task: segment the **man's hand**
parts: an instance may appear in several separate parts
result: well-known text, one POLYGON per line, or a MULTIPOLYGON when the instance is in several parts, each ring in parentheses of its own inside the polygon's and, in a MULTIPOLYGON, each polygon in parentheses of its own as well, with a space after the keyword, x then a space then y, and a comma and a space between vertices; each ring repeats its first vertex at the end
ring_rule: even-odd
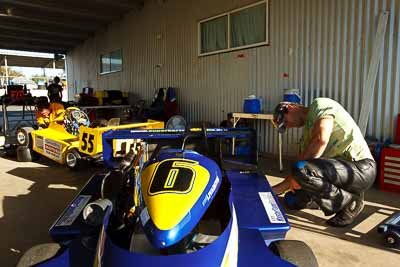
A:
POLYGON ((300 160, 305 160, 309 159, 320 158, 325 150, 329 142, 330 137, 333 130, 334 122, 334 118, 331 116, 325 116, 316 121, 313 126, 311 134, 311 139, 308 145, 303 152, 299 157, 300 160))
POLYGON ((301 189, 301 187, 297 182, 293 176, 288 176, 280 183, 272 187, 273 192, 277 195, 283 194, 284 193, 290 190, 292 191, 301 189))

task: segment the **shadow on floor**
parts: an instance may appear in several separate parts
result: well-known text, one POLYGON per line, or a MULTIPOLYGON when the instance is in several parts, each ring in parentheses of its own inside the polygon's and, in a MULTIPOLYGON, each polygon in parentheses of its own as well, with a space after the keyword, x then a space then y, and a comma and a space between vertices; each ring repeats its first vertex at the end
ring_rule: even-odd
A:
MULTIPOLYGON (((384 237, 377 232, 377 226, 381 223, 393 213, 400 210, 400 194, 382 191, 375 185, 365 193, 365 206, 363 212, 352 225, 342 228, 331 227, 325 223, 329 217, 324 216, 322 211, 314 210, 303 210, 297 211, 286 208, 280 196, 280 201, 286 212, 289 220, 293 227, 341 239, 400 254, 400 249, 386 247, 384 243, 384 237)), ((281 181, 290 174, 290 170, 295 161, 293 159, 284 161, 284 168, 283 172, 279 172, 279 163, 277 159, 269 156, 265 156, 260 159, 259 165, 260 169, 274 184, 281 181)))
MULTIPOLYGON (((384 237, 377 232, 377 226, 393 212, 398 211, 398 210, 385 207, 383 208, 375 206, 374 203, 366 202, 365 208, 361 214, 352 225, 342 228, 331 227, 325 223, 328 217, 323 216, 322 211, 318 211, 302 210, 298 211, 286 209, 286 213, 292 226, 301 229, 345 240, 372 247, 389 251, 400 254, 400 250, 398 249, 386 247, 384 243, 384 237)), ((284 201, 280 198, 281 203, 284 201)))
MULTIPOLYGON (((7 194, 3 197, 2 204, 3 217, 0 218, 0 234, 1 238, 0 251, 1 266, 15 266, 18 260, 26 250, 35 245, 42 243, 51 242, 48 232, 49 228, 76 194, 79 189, 84 185, 91 175, 92 170, 84 170, 78 173, 66 170, 64 166, 56 165, 49 167, 17 167, 6 172, 6 185, 12 190, 14 186, 17 192, 23 190, 23 193, 18 195, 7 194)), ((13 192, 4 188, 5 192, 13 192)))

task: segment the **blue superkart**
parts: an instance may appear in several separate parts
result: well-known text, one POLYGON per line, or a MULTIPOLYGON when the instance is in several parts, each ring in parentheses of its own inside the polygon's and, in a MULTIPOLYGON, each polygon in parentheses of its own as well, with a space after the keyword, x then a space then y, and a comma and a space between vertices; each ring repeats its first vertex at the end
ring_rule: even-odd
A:
POLYGON ((290 227, 286 216, 264 175, 257 171, 257 155, 254 131, 248 129, 194 128, 192 129, 128 130, 109 131, 103 134, 103 158, 108 171, 94 175, 51 227, 49 232, 55 243, 39 245, 28 250, 19 261, 18 266, 153 266, 304 266, 311 267, 318 266, 316 259, 310 248, 304 242, 284 239, 290 227), (248 147, 243 154, 227 157, 231 154, 232 138, 248 147))

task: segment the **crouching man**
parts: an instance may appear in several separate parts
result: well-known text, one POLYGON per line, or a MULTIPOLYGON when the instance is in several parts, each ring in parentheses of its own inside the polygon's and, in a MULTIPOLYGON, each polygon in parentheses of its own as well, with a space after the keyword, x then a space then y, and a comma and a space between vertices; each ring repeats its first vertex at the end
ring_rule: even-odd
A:
POLYGON ((316 98, 309 107, 285 102, 281 103, 276 107, 274 115, 274 123, 281 133, 287 128, 295 128, 304 127, 299 160, 295 165, 292 176, 287 177, 284 181, 273 187, 274 192, 279 195, 286 192, 285 202, 292 209, 319 207, 327 216, 336 214, 326 222, 332 226, 342 227, 351 224, 362 211, 364 206, 363 201, 364 193, 374 182, 376 175, 376 164, 359 128, 352 118, 340 104, 329 98, 316 98))

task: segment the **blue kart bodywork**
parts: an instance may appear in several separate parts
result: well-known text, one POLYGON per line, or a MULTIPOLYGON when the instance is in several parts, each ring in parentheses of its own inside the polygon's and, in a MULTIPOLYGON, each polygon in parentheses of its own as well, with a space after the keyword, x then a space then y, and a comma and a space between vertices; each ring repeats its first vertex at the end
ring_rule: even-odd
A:
POLYGON ((384 236, 386 245, 392 247, 400 248, 400 212, 396 212, 387 219, 381 224, 377 227, 378 232, 384 236))
MULTIPOLYGON (((231 185, 230 193, 228 198, 231 215, 228 225, 214 242, 197 251, 185 254, 181 254, 156 256, 132 252, 115 244, 108 234, 107 229, 111 213, 110 209, 107 210, 101 227, 94 229, 85 222, 82 215, 82 211, 86 204, 99 198, 102 184, 105 177, 105 174, 96 174, 91 178, 76 197, 51 227, 49 231, 53 240, 63 245, 63 250, 55 257, 36 266, 165 266, 295 266, 273 254, 268 247, 271 242, 284 239, 286 234, 290 227, 286 216, 264 175, 254 171, 233 170, 225 170, 225 174, 231 185)), ((140 139, 144 140, 159 139, 174 139, 185 138, 185 130, 120 130, 103 133, 103 152, 105 163, 108 168, 117 168, 118 162, 113 156, 113 139, 140 139)), ((249 131, 241 129, 206 129, 207 138, 244 138, 249 137, 249 131)))

